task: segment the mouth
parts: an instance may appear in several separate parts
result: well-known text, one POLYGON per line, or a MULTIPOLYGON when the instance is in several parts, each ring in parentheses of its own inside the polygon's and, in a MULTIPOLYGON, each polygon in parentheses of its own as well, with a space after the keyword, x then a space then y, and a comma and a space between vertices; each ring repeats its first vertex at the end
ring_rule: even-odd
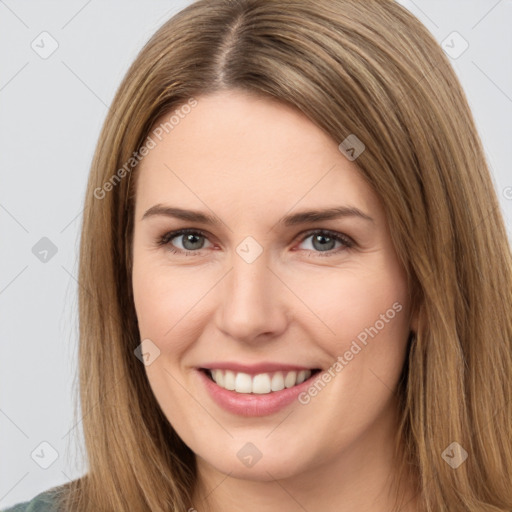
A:
POLYGON ((268 395, 298 386, 306 381, 311 379, 322 370, 317 368, 296 370, 285 370, 252 374, 225 369, 216 369, 200 368, 200 371, 204 373, 209 379, 222 389, 240 394, 268 395))

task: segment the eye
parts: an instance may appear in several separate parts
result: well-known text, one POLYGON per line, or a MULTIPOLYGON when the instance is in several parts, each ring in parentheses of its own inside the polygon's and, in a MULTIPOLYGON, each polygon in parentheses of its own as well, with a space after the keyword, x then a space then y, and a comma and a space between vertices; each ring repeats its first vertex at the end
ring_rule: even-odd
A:
MULTIPOLYGON (((300 249, 315 253, 315 256, 332 256, 350 248, 354 247, 355 243, 351 238, 343 234, 326 230, 315 230, 309 232, 302 236, 301 245, 311 238, 311 241, 307 243, 300 249)), ((211 247, 212 245, 208 240, 208 235, 200 230, 186 229, 170 232, 157 239, 157 246, 164 246, 172 253, 189 256, 200 253, 202 249, 209 247, 204 245, 206 240, 211 247)))
POLYGON ((167 246, 170 251, 174 253, 182 253, 186 254, 196 252, 200 252, 201 249, 205 248, 205 240, 207 240, 207 236, 199 230, 184 229, 167 233, 157 240, 157 244, 160 246, 167 246), (179 241, 181 239, 180 246, 176 247, 174 240, 179 241))
POLYGON ((303 244, 310 239, 312 239, 305 244, 304 250, 312 251, 316 253, 315 256, 331 256, 345 250, 353 247, 355 243, 352 239, 345 235, 327 230, 317 230, 315 231, 310 231, 302 240, 301 244, 303 244), (337 248, 335 244, 339 244, 337 248))

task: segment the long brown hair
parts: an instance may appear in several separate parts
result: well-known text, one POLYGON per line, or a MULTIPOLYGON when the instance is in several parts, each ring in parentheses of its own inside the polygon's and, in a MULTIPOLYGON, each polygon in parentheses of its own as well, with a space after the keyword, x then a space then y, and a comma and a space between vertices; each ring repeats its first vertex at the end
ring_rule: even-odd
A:
POLYGON ((300 110, 339 143, 352 133, 366 145, 357 162, 361 173, 383 201, 397 254, 406 270, 419 321, 398 388, 401 423, 396 444, 401 469, 399 481, 407 474, 417 475, 420 503, 425 511, 510 511, 512 507, 512 402, 512 258, 500 208, 468 102, 446 56, 424 26, 402 6, 390 0, 197 0, 164 24, 143 48, 120 85, 101 132, 87 187, 80 249, 79 288, 80 339, 79 360, 80 400, 88 473, 61 488, 63 511, 188 511, 196 477, 195 456, 176 434, 154 399, 143 365, 133 353, 140 342, 131 286, 131 251, 137 163, 156 121, 211 92, 235 88, 279 99, 300 110), (466 460, 454 469, 442 455, 455 441, 469 454, 466 460))

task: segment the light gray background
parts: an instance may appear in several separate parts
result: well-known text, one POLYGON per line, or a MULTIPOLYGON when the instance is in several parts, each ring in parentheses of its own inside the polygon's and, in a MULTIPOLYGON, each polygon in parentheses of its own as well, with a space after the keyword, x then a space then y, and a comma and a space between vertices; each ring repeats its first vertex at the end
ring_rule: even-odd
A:
MULTIPOLYGON (((65 2, 0 0, 0 238, 0 309, 1 313, 0 332, 0 509, 31 498, 39 492, 74 479, 86 471, 75 445, 82 442, 81 424, 73 419, 74 379, 77 366, 77 255, 82 206, 88 172, 100 129, 115 92, 126 70, 150 35, 168 18, 191 2, 187 1, 74 0, 65 2), (33 254, 32 247, 43 237, 49 238, 59 251, 44 263, 33 254), (49 49, 51 41, 40 34, 46 30, 60 45, 54 53, 44 60, 32 49, 31 44, 49 49), (41 468, 57 457, 47 469, 41 468)), ((511 238, 512 212, 512 34, 507 28, 512 24, 512 0, 400 1, 427 26, 439 42, 445 41, 456 53, 462 48, 460 39, 446 38, 455 30, 469 43, 469 48, 452 62, 466 92, 482 138, 511 238)))

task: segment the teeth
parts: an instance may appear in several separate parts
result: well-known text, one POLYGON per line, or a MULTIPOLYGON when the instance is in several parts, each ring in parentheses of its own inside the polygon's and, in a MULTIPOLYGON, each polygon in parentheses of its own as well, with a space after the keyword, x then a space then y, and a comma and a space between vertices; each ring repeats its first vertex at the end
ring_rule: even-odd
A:
POLYGON ((252 393, 252 380, 250 375, 243 373, 237 373, 235 381, 235 391, 239 393, 252 393))
POLYGON ((282 372, 276 372, 272 378, 271 383, 271 390, 274 391, 279 391, 285 388, 285 384, 284 378, 282 372))
POLYGON ((224 387, 224 376, 222 371, 220 370, 213 370, 213 377, 214 379, 219 385, 220 386, 224 387))
POLYGON ((303 382, 309 377, 306 370, 302 370, 298 372, 297 377, 297 384, 299 384, 303 382))
POLYGON ((289 372, 288 372, 284 380, 285 386, 287 388, 289 388, 295 385, 296 384, 297 376, 297 372, 293 371, 289 372))
POLYGON ((271 389, 271 382, 269 374, 257 374, 252 380, 252 392, 258 394, 265 394, 270 393, 271 389))
MULTIPOLYGON (((219 386, 223 387, 228 390, 235 390, 235 376, 234 372, 227 370, 224 374, 224 380, 223 384, 218 381, 217 381, 213 375, 212 376, 219 386)), ((222 374, 222 370, 214 370, 214 372, 218 372, 222 374)))
POLYGON ((214 369, 210 371, 212 378, 220 387, 240 393, 269 394, 268 393, 282 390, 285 388, 290 388, 303 382, 309 378, 312 374, 311 370, 305 370, 284 372, 266 373, 258 374, 254 376, 241 372, 235 372, 227 370, 214 369))

